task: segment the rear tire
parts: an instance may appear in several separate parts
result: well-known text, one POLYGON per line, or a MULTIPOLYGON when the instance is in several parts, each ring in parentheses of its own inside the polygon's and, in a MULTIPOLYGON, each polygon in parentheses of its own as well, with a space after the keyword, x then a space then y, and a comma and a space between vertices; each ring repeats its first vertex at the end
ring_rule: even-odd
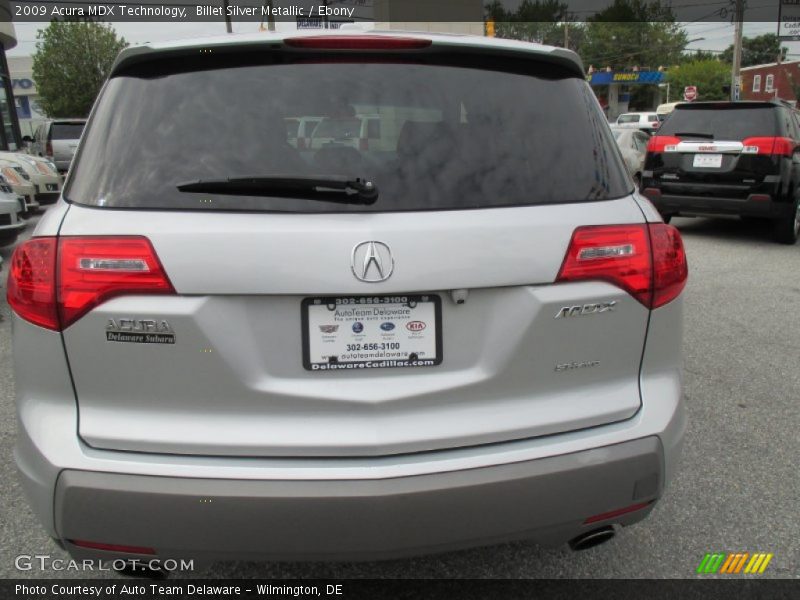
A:
POLYGON ((800 236, 800 199, 796 199, 794 205, 794 210, 782 218, 779 219, 774 222, 773 236, 776 241, 783 244, 791 245, 795 244, 800 236))

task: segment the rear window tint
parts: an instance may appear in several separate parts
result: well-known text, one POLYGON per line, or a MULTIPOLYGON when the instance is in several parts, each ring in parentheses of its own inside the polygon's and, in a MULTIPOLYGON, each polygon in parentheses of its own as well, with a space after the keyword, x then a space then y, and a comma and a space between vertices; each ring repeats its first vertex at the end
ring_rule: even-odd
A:
POLYGON ((84 123, 53 123, 51 127, 50 138, 52 140, 77 140, 81 137, 84 127, 84 123))
POLYGON ((639 115, 621 115, 618 120, 619 123, 638 123, 639 121, 639 115))
POLYGON ((730 105, 723 107, 697 105, 691 108, 676 107, 669 119, 659 128, 659 135, 673 135, 681 133, 707 134, 720 141, 740 141, 748 137, 778 135, 777 112, 775 107, 768 105, 730 105))
POLYGON ((552 66, 520 61, 527 74, 509 72, 515 61, 503 61, 503 71, 473 67, 486 61, 472 57, 439 64, 310 61, 299 63, 257 64, 186 71, 183 63, 166 73, 151 64, 111 79, 102 94, 64 194, 69 201, 98 206, 178 209, 313 212, 349 212, 476 208, 590 201, 621 197, 631 191, 602 113, 587 83, 552 66), (372 206, 352 205, 303 199, 178 191, 177 185, 202 180, 272 175, 307 177, 330 175, 366 178, 379 189, 379 198, 372 206), (321 145, 289 139, 285 120, 319 116, 323 117, 311 138, 332 138, 321 145), (337 141, 361 134, 361 115, 377 115, 365 130, 380 140, 367 146, 337 141))

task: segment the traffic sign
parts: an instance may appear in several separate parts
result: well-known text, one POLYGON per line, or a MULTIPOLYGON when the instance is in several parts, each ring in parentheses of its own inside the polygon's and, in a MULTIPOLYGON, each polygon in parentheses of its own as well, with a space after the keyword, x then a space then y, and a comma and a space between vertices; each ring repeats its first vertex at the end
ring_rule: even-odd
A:
POLYGON ((686 86, 684 89, 684 100, 688 102, 693 101, 697 99, 697 86, 686 86))

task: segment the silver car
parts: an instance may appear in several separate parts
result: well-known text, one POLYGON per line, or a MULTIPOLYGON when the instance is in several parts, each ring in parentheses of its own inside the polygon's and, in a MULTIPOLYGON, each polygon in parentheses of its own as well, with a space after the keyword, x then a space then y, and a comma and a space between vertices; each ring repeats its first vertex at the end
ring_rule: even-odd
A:
POLYGON ((25 142, 30 143, 30 151, 32 155, 45 158, 53 163, 60 172, 65 172, 69 170, 74 155, 79 143, 86 121, 85 119, 73 118, 71 119, 58 119, 45 121, 35 130, 33 138, 22 138, 25 142))
POLYGON ((262 34, 140 47, 122 51, 98 100, 62 196, 13 255, 7 294, 14 313, 15 376, 19 420, 16 459, 31 506, 49 534, 80 558, 383 558, 526 538, 581 549, 601 542, 651 513, 674 475, 686 423, 681 391, 682 296, 688 270, 680 236, 633 187, 578 57, 568 50, 480 37, 338 33, 333 35, 262 34), (337 113, 337 108, 401 122, 393 153, 334 146, 301 154, 287 142, 286 117, 337 113))

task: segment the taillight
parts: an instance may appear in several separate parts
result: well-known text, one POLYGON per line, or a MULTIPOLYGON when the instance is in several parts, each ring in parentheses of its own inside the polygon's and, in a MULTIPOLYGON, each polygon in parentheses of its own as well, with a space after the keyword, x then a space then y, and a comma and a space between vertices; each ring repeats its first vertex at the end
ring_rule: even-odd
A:
POLYGON ((427 48, 432 44, 432 40, 407 37, 367 35, 350 36, 338 35, 321 35, 287 38, 283 42, 290 47, 312 49, 355 50, 402 50, 427 48))
POLYGON ((369 148, 369 142, 367 138, 360 138, 359 141, 359 150, 362 151, 367 151, 369 148))
POLYGON ((297 140, 297 149, 299 150, 303 150, 307 149, 306 138, 302 137, 298 137, 297 140))
POLYGON ((58 318, 55 301, 56 257, 56 237, 32 238, 17 246, 11 259, 7 287, 7 298, 9 306, 23 319, 45 328, 55 330, 59 329, 58 318))
POLYGON ((656 308, 665 304, 677 297, 685 285, 688 274, 686 259, 679 233, 675 228, 662 223, 654 224, 596 226, 579 227, 574 232, 556 282, 595 280, 608 281, 626 291, 648 308, 656 308))
POLYGON ((680 138, 672 136, 664 136, 659 135, 655 136, 652 136, 648 142, 647 149, 648 152, 656 152, 675 151, 677 145, 681 142, 680 138))
POLYGON ((63 237, 58 239, 50 237, 34 238, 18 246, 13 256, 8 285, 8 301, 13 310, 24 319, 48 329, 63 330, 95 307, 114 297, 131 294, 175 294, 174 290, 148 238, 134 236, 116 237, 93 237, 63 237))
POLYGON ((773 155, 787 156, 790 157, 794 154, 795 144, 792 139, 783 137, 750 137, 742 141, 744 147, 741 153, 748 154, 773 155))
POLYGON ((661 124, 657 121, 653 122, 650 123, 650 124, 652 128, 657 129, 660 125, 661 124))
POLYGON ((653 297, 652 308, 663 306, 679 296, 686 284, 688 277, 688 265, 680 233, 675 227, 661 223, 648 225, 653 257, 653 297))
POLYGON ((45 148, 45 154, 50 157, 54 156, 53 155, 53 147, 51 142, 47 140, 45 148))

